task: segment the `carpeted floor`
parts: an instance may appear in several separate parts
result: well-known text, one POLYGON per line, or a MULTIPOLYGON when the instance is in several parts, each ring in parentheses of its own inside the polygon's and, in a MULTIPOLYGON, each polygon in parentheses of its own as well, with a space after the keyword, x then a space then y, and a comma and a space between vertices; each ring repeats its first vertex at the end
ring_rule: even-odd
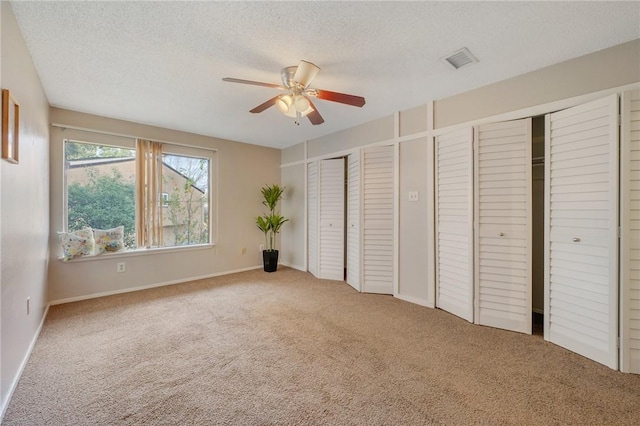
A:
POLYGON ((530 336, 474 325, 442 311, 421 307, 387 296, 360 294, 343 282, 317 280, 303 272, 282 268, 272 275, 259 270, 172 286, 51 307, 45 325, 4 418, 3 425, 232 425, 298 425, 541 424, 578 424, 583 425, 640 424, 640 376, 619 373, 545 341, 539 336, 530 336))

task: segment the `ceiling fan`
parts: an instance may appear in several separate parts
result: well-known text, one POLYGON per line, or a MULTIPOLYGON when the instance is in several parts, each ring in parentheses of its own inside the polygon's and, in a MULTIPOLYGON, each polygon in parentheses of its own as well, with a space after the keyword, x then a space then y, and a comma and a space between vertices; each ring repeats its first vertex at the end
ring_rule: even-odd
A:
POLYGON ((286 90, 285 94, 277 95, 249 111, 253 113, 259 113, 274 105, 287 116, 295 118, 298 125, 301 117, 307 117, 313 125, 323 124, 324 120, 311 100, 311 97, 358 107, 362 107, 366 103, 363 97, 308 87, 320 70, 315 64, 302 60, 297 66, 284 67, 281 72, 282 85, 225 77, 222 81, 261 86, 286 90))

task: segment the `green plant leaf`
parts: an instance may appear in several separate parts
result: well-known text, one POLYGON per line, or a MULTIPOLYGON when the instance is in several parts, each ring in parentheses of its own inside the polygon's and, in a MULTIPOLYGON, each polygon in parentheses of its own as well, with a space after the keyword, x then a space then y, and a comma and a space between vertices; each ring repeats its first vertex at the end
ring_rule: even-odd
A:
POLYGON ((261 191, 263 198, 262 204, 269 209, 269 213, 256 217, 256 225, 265 234, 265 250, 270 251, 275 250, 275 235, 280 232, 282 225, 289 220, 285 218, 280 214, 275 212, 278 203, 282 198, 285 188, 280 186, 277 184, 262 186, 261 191))
POLYGON ((282 187, 277 184, 267 186, 263 186, 261 190, 264 199, 263 204, 273 213, 278 203, 281 199, 284 191, 284 187, 282 187))

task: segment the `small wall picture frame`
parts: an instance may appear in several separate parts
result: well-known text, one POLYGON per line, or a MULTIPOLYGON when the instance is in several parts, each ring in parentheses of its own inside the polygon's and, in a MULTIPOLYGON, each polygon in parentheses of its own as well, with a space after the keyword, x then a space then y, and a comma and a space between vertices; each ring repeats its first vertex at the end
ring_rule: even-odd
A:
POLYGON ((2 134, 1 139, 2 147, 1 154, 3 158, 12 163, 18 163, 19 159, 19 105, 8 89, 2 89, 2 126, 1 130, 2 134))

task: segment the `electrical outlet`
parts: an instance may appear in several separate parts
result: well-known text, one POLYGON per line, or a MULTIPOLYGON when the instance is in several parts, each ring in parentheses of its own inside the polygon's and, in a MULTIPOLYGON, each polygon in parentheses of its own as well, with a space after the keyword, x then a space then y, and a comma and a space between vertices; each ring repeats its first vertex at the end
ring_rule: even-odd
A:
POLYGON ((126 270, 126 266, 125 262, 121 262, 117 263, 117 272, 120 273, 125 272, 126 270))
POLYGON ((30 315, 30 297, 27 297, 26 304, 27 315, 30 315))
POLYGON ((260 244, 259 246, 259 250, 260 252, 264 251, 265 247, 264 249, 264 244, 260 244))
POLYGON ((413 202, 414 202, 418 201, 419 197, 418 195, 418 191, 409 191, 408 194, 408 201, 413 202))

